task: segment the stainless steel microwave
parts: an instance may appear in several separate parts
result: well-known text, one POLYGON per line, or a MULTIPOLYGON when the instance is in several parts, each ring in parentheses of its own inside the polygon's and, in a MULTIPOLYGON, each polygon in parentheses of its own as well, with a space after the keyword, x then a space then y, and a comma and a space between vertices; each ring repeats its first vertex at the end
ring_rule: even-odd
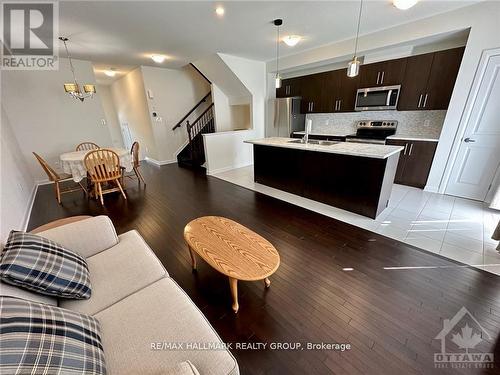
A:
POLYGON ((358 89, 356 95, 355 110, 358 111, 383 110, 395 110, 397 107, 399 97, 401 89, 401 85, 395 85, 393 86, 389 86, 377 87, 358 89))

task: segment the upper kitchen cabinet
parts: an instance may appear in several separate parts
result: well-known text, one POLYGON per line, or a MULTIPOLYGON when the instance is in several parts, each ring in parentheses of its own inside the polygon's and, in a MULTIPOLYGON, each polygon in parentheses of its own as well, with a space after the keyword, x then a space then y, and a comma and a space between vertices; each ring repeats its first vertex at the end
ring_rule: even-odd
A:
POLYGON ((336 70, 325 73, 324 80, 322 103, 321 110, 328 113, 335 112, 354 112, 356 93, 359 83, 359 76, 355 77, 347 77, 345 69, 336 70))
POLYGON ((447 109, 449 104, 464 52, 464 48, 457 48, 438 52, 435 52, 432 67, 427 85, 426 97, 424 97, 424 108, 427 109, 443 110, 447 109))
POLYGON ((398 110, 424 110, 447 109, 461 61, 463 55, 464 47, 458 48, 415 56, 407 58, 407 62, 405 75, 402 86, 398 106, 398 110))
POLYGON ((415 110, 421 108, 423 100, 423 93, 425 93, 434 55, 434 53, 428 53, 407 58, 407 61, 405 75, 402 85, 398 105, 398 110, 415 110))
POLYGON ((323 111, 322 107, 323 99, 323 94, 324 84, 328 74, 328 73, 321 73, 305 76, 304 75, 300 81, 300 92, 302 97, 301 104, 301 113, 319 113, 323 111))
POLYGON ((359 88, 366 88, 380 86, 385 86, 401 84, 404 78, 407 61, 407 58, 404 58, 363 65, 361 65, 359 77, 359 88))
POLYGON ((301 83, 302 77, 293 77, 295 78, 290 78, 282 80, 282 84, 281 88, 277 89, 276 90, 276 97, 278 98, 285 97, 289 97, 300 96, 301 94, 301 83))

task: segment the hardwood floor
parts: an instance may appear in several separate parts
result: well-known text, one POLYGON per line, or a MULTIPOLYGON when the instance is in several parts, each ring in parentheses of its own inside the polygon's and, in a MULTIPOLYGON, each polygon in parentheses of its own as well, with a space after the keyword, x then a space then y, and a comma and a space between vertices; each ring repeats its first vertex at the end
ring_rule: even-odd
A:
POLYGON ((51 185, 39 187, 29 224, 30 229, 55 219, 75 215, 109 215, 120 233, 136 228, 153 249, 172 276, 205 314, 225 342, 268 342, 267 350, 232 350, 238 361, 242 374, 446 374, 500 373, 500 277, 468 267, 382 236, 203 174, 171 165, 159 168, 143 164, 143 173, 148 185, 138 188, 136 181, 126 181, 128 202, 117 193, 105 196, 105 208, 94 200, 87 200, 81 192, 64 195, 62 205, 57 205, 51 185), (271 288, 265 289, 262 282, 239 282, 239 314, 233 314, 227 278, 213 270, 200 259, 197 273, 192 273, 189 253, 183 238, 183 227, 191 220, 202 215, 220 215, 236 220, 269 240, 280 251, 281 265, 271 279, 271 288), (434 339, 443 328, 443 320, 452 318, 465 305, 487 332, 473 351, 495 353, 495 369, 435 369, 433 355, 441 350, 440 341, 434 339), (327 350, 271 350, 268 345, 279 342, 350 343, 353 349, 342 352, 327 350))

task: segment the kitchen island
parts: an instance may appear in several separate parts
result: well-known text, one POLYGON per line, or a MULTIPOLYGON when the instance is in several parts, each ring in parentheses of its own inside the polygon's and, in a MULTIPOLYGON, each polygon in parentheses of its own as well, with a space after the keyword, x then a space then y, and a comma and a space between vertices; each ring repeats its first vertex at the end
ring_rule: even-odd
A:
POLYGON ((369 217, 374 218, 387 207, 393 184, 399 156, 404 147, 371 144, 339 142, 300 143, 298 139, 276 137, 245 141, 254 145, 254 176, 255 182, 369 217))

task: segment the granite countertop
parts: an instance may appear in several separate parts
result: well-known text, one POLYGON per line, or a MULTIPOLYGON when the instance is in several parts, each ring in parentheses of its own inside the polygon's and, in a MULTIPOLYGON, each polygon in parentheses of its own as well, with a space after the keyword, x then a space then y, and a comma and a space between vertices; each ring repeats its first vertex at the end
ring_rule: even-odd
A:
MULTIPOLYGON (((315 136, 328 136, 345 137, 348 135, 354 134, 355 132, 356 131, 351 131, 349 132, 334 132, 326 133, 314 132, 310 132, 309 135, 315 136)), ((297 131, 293 133, 295 134, 300 135, 305 135, 305 131, 297 131)))
POLYGON ((423 141, 438 142, 439 138, 439 137, 434 136, 430 135, 422 135, 416 134, 418 135, 402 134, 397 134, 387 137, 387 139, 391 139, 408 140, 413 141, 411 140, 418 141, 423 141))
POLYGON ((247 143, 275 147, 290 148, 295 149, 331 153, 371 158, 384 159, 403 150, 403 147, 397 146, 359 143, 341 142, 331 145, 308 144, 294 143, 290 143, 290 141, 295 141, 298 139, 275 137, 244 141, 247 143))

